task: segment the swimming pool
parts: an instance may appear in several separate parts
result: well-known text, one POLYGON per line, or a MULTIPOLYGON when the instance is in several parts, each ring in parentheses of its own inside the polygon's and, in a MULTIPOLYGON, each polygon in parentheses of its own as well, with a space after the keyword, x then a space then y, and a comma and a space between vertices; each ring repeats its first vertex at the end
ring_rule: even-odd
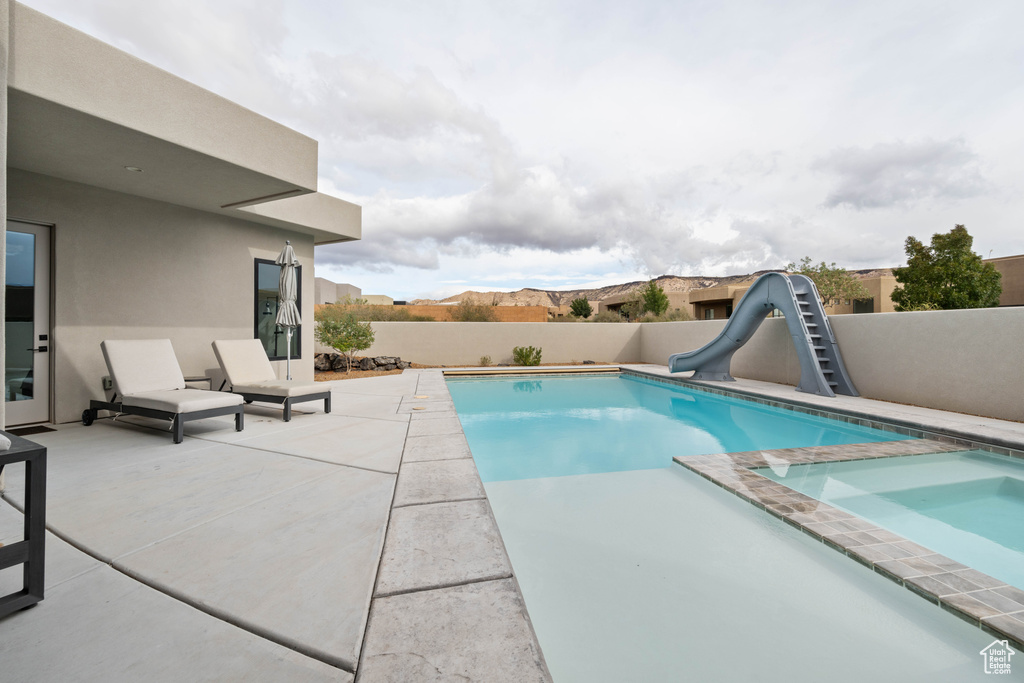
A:
POLYGON ((1024 534, 1020 521, 1024 516, 1024 461, 979 450, 884 459, 864 460, 756 469, 757 473, 830 505, 845 510, 928 548, 1019 588, 1024 588, 1024 534))
POLYGON ((902 440, 907 436, 628 375, 615 376, 447 379, 448 387, 484 482, 669 467, 672 457, 755 450, 902 440))
POLYGON ((556 681, 596 683, 628 680, 805 681, 861 682, 882 672, 890 680, 968 680, 979 671, 976 654, 992 637, 931 604, 734 495, 670 463, 673 455, 698 452, 905 440, 898 435, 625 375, 618 377, 558 377, 502 379, 447 379, 450 390, 547 663, 556 681))

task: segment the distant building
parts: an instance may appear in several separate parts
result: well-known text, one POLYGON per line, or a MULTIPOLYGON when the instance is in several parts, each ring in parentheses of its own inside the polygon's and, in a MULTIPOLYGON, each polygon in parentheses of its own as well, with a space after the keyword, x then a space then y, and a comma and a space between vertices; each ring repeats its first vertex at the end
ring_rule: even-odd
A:
POLYGON ((392 297, 384 295, 363 294, 361 289, 350 284, 344 283, 335 283, 324 278, 316 277, 314 283, 315 305, 336 303, 347 298, 351 300, 361 299, 372 305, 393 305, 394 301, 392 297))
POLYGON ((1001 273, 1002 292, 1000 297, 999 306, 1024 306, 1024 254, 983 260, 991 264, 1001 273))
POLYGON ((314 304, 317 305, 328 303, 334 303, 346 297, 353 299, 361 298, 361 289, 350 284, 338 283, 333 282, 317 276, 314 281, 314 304))

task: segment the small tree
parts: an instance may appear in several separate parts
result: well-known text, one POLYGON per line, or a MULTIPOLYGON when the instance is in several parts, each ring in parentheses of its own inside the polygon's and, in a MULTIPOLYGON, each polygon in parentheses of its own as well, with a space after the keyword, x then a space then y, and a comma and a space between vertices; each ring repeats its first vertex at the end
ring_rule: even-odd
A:
POLYGON ((574 317, 586 319, 592 315, 593 311, 592 307, 586 298, 581 297, 573 300, 570 304, 570 312, 574 317))
POLYGON ((652 314, 657 317, 663 315, 670 305, 669 299, 660 285, 657 284, 656 280, 652 280, 639 290, 639 295, 642 308, 640 314, 647 312, 652 314))
POLYGON ((316 340, 322 344, 335 349, 346 356, 347 374, 351 371, 354 353, 368 348, 374 343, 374 333, 369 322, 360 322, 354 313, 347 313, 340 316, 316 321, 315 334, 316 340))
POLYGON ((973 238, 962 224, 958 224, 948 233, 935 233, 929 247, 910 235, 905 242, 907 266, 893 269, 895 279, 904 286, 895 290, 892 295, 897 311, 994 307, 998 305, 1001 292, 1001 275, 992 264, 983 263, 981 256, 972 251, 973 238))
POLYGON ((853 277, 846 269, 839 267, 835 263, 827 264, 823 261, 814 266, 810 257, 804 257, 798 264, 790 263, 785 267, 786 271, 807 276, 813 281, 821 299, 823 305, 828 306, 837 304, 844 301, 869 298, 870 294, 861 281, 853 277))

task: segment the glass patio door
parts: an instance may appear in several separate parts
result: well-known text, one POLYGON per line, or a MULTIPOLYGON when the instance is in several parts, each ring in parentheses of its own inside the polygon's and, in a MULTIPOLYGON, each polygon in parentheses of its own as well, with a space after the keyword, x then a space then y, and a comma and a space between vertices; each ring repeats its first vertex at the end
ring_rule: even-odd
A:
POLYGON ((49 421, 49 352, 51 344, 49 340, 49 305, 50 227, 8 220, 6 240, 5 382, 4 389, 6 426, 49 421))

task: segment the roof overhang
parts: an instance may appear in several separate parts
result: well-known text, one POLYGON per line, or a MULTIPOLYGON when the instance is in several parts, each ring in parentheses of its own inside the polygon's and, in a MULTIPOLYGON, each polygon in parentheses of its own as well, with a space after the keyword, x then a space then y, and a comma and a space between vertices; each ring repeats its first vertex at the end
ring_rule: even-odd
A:
POLYGON ((11 45, 8 76, 8 166, 93 186, 231 216, 312 235, 316 244, 359 239, 361 230, 359 206, 317 193, 317 145, 316 141, 19 4, 11 4, 11 45))

